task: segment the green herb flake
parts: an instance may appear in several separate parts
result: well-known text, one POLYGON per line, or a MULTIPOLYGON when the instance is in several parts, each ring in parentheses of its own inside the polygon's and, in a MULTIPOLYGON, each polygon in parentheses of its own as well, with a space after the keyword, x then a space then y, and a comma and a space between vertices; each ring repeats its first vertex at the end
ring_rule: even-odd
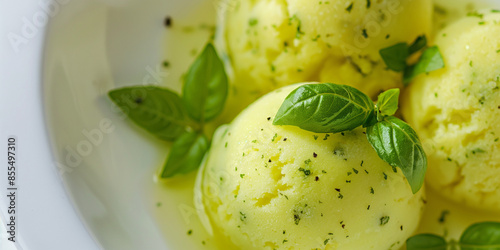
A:
POLYGON ((244 178, 245 174, 240 174, 240 178, 244 178))
POLYGON ((475 11, 467 13, 467 16, 472 17, 477 17, 482 19, 484 16, 484 15, 477 12, 478 11, 475 11))
POLYGON ((486 153, 486 151, 480 148, 477 148, 473 150, 472 151, 473 154, 480 153, 486 153))
POLYGON ((294 214, 293 216, 295 225, 298 225, 301 219, 300 216, 299 212, 296 210, 294 210, 294 214))
POLYGON ((500 13, 500 10, 494 9, 492 9, 491 12, 494 13, 500 13))
POLYGON ((346 11, 350 13, 353 7, 354 3, 352 1, 351 3, 346 9, 346 11))
POLYGON ((254 18, 250 18, 249 21, 249 26, 254 26, 258 24, 258 19, 254 18))
POLYGON ((352 168, 355 174, 358 174, 358 170, 354 168, 352 168))
POLYGON ((383 173, 384 180, 387 180, 388 178, 387 174, 384 172, 383 173))
POLYGON ((340 193, 339 193, 338 197, 339 199, 343 199, 344 196, 340 193))
POLYGON ((370 187, 370 193, 373 194, 374 194, 374 190, 373 187, 370 187))
POLYGON ((245 221, 246 217, 247 218, 246 214, 244 214, 244 213, 240 211, 240 219, 241 221, 245 221))
POLYGON ((324 242, 325 247, 328 243, 329 239, 326 239, 324 242))
POLYGON ((366 7, 367 9, 371 7, 371 0, 366 0, 366 7))
POLYGON ((276 139, 278 135, 277 134, 276 132, 272 139, 272 141, 273 143, 276 139))
POLYGON ((368 38, 367 29, 363 29, 362 31, 362 35, 366 40, 368 38))
POLYGON ((257 143, 257 140, 253 140, 252 143, 257 143))
POLYGON ((309 176, 311 173, 311 171, 307 169, 301 168, 297 169, 302 172, 307 176, 309 176))
POLYGON ((441 213, 440 218, 439 216, 438 222, 441 224, 445 223, 446 219, 446 216, 451 212, 448 210, 443 210, 441 213))
POLYGON ((314 135, 313 136, 314 140, 317 140, 319 137, 320 136, 314 135))
POLYGON ((192 230, 188 230, 187 233, 187 235, 192 235, 193 231, 192 230))
POLYGON ((389 222, 390 218, 389 216, 384 216, 380 218, 380 224, 381 226, 385 225, 389 222))

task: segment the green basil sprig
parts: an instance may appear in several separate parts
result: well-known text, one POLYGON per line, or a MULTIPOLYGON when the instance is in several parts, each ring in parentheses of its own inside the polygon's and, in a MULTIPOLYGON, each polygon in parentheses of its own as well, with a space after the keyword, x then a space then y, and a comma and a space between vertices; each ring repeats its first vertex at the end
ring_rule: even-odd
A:
POLYGON ((408 239, 406 243, 407 247, 408 250, 425 250, 423 249, 447 250, 447 243, 445 239, 439 236, 432 234, 421 234, 412 237, 408 239))
POLYGON ((132 121, 155 136, 160 139, 169 141, 174 140, 185 132, 186 125, 185 114, 185 110, 182 104, 181 99, 177 94, 169 90, 151 86, 148 87, 139 86, 135 87, 127 87, 110 91, 108 95, 128 116, 132 121))
POLYGON ((173 145, 170 153, 167 159, 166 165, 167 167, 163 168, 161 175, 164 178, 168 178, 180 173, 183 174, 188 173, 198 168, 205 154, 208 150, 210 144, 207 137, 203 134, 192 132, 185 133, 176 140, 173 145))
POLYGON ((397 110, 398 106, 399 90, 393 89, 380 94, 378 104, 374 105, 368 96, 352 87, 328 83, 310 84, 303 85, 294 90, 286 97, 273 122, 274 125, 290 125, 297 126, 305 130, 317 133, 335 133, 352 130, 360 126, 367 127, 366 133, 368 140, 379 156, 391 166, 400 168, 410 184, 413 193, 418 192, 422 186, 427 166, 427 158, 417 135, 409 125, 393 116, 397 110))
POLYGON ((289 98, 286 98, 279 110, 273 122, 274 125, 294 125, 306 130, 321 133, 335 133, 353 129, 364 124, 370 115, 374 110, 373 103, 370 98, 358 90, 350 86, 330 84, 317 84, 313 85, 304 85, 296 89, 290 93, 289 98))
POLYGON ((443 58, 437 46, 427 47, 427 40, 425 35, 419 36, 410 46, 406 43, 398 43, 389 47, 380 50, 379 52, 388 69, 398 72, 403 72, 403 82, 406 87, 411 80, 419 74, 426 73, 446 67, 445 66, 443 58), (410 56, 422 50, 424 51, 416 64, 408 65, 407 61, 410 56))
POLYGON ((413 193, 417 192, 423 184, 427 165, 427 159, 423 148, 415 131, 407 124, 396 117, 391 116, 385 118, 374 125, 367 128, 366 132, 368 140, 375 149, 380 158, 389 163, 389 165, 400 168, 407 179, 412 189, 413 193))
POLYGON ((187 74, 183 88, 183 102, 190 117, 199 122, 206 122, 211 120, 222 112, 228 93, 228 79, 224 69, 223 63, 218 56, 213 45, 208 44, 200 56, 195 60, 187 74))
POLYGON ((380 120, 384 117, 392 116, 395 114, 398 109, 400 89, 390 89, 380 94, 378 98, 377 109, 376 107, 378 121, 379 120, 380 120))
POLYGON ((129 87, 113 90, 108 93, 111 100, 136 124, 158 138, 167 141, 174 141, 169 155, 160 173, 160 178, 169 178, 179 174, 184 174, 197 169, 209 147, 210 143, 203 129, 205 122, 212 120, 221 113, 228 95, 228 79, 221 60, 212 44, 209 43, 191 66, 185 79, 182 97, 170 90, 153 86, 141 86, 129 87))
POLYGON ((496 250, 500 249, 500 222, 483 222, 474 224, 467 228, 462 234, 459 241, 452 240, 448 242, 442 237, 434 234, 422 234, 414 236, 408 239, 406 243, 407 247, 407 250, 446 250, 451 245, 451 249, 472 250, 496 250))

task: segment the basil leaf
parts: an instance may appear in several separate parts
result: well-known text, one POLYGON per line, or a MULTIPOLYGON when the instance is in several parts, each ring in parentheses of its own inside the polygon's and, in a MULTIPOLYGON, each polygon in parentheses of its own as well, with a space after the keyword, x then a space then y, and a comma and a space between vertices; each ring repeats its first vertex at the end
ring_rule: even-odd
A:
POLYGON ((496 222, 485 222, 481 223, 474 224, 467 228, 462 235, 459 242, 462 250, 496 250, 500 249, 500 223, 496 222))
POLYGON ((442 237, 437 235, 431 234, 420 234, 409 238, 406 242, 406 249, 409 250, 424 250, 428 249, 437 250, 446 250, 447 248, 447 244, 446 240, 442 237))
POLYGON ((428 48, 424 51, 417 64, 410 66, 405 70, 403 78, 403 82, 406 86, 412 79, 418 75, 423 73, 427 73, 433 71, 443 68, 445 67, 444 61, 438 47, 434 46, 428 48))
POLYGON ((407 124, 398 118, 392 117, 388 117, 372 126, 367 128, 367 136, 368 140, 379 156, 391 166, 400 168, 410 184, 413 193, 418 192, 423 185, 425 173, 427 168, 427 159, 420 141, 415 131, 407 124))
POLYGON ((175 141, 171 149, 170 153, 164 166, 161 173, 161 178, 168 178, 173 176, 177 174, 184 174, 197 169, 200 165, 206 152, 208 151, 209 145, 209 141, 205 135, 194 132, 186 132, 175 141))
POLYGON ((175 93, 166 89, 150 86, 139 86, 137 87, 129 87, 113 90, 108 93, 111 100, 136 124, 160 139, 170 141, 175 139, 185 132, 186 123, 185 118, 185 114, 180 97, 175 93))
POLYGON ((405 43, 399 43, 394 45, 380 50, 379 52, 382 58, 386 65, 389 69, 397 72, 401 72, 404 71, 407 66, 406 61, 407 57, 410 55, 408 45, 405 43))
POLYGON ((210 121, 222 112, 228 93, 228 80, 222 60, 218 56, 212 44, 207 44, 204 50, 191 66, 186 76, 183 91, 183 102, 189 116, 195 120, 204 123, 202 122, 210 121))
POLYGON ((425 35, 422 35, 418 37, 417 38, 410 46, 409 49, 409 53, 410 55, 413 54, 422 49, 426 46, 427 46, 427 40, 425 35))
POLYGON ((377 115, 378 117, 377 113, 378 113, 374 108, 373 112, 370 112, 370 114, 366 121, 363 125, 363 128, 366 128, 374 125, 378 122, 377 115))
POLYGON ((294 125, 306 130, 318 133, 336 133, 353 129, 364 124, 374 109, 374 105, 370 98, 360 91, 350 86, 326 83, 320 84, 311 84, 303 85, 292 91, 286 98, 278 111, 273 123, 275 125, 294 125))
POLYGON ((378 98, 377 109, 377 116, 379 121, 380 121, 385 117, 394 115, 398 109, 399 99, 400 90, 398 89, 390 89, 380 94, 378 98))

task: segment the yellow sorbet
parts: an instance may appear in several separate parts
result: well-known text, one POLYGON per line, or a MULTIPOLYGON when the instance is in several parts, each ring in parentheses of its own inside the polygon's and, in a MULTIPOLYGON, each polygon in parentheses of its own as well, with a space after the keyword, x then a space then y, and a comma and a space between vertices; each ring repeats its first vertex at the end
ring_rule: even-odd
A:
POLYGON ((212 146, 198 177, 198 193, 202 194, 201 204, 214 230, 221 233, 242 249, 399 249, 418 226, 423 206, 423 190, 413 195, 410 187, 401 171, 394 169, 380 158, 367 140, 364 129, 359 128, 349 132, 334 134, 317 134, 291 126, 273 126, 272 121, 284 99, 297 85, 279 89, 264 96, 244 110, 230 125, 220 127, 214 136, 212 146))
POLYGON ((232 104, 244 107, 261 95, 280 87, 299 82, 312 81, 330 82, 354 86, 373 98, 383 90, 401 86, 401 74, 388 70, 378 53, 380 49, 402 42, 412 43, 419 35, 431 35, 432 4, 430 0, 346 0, 324 1, 296 0, 225 0, 221 4, 219 15, 225 17, 218 28, 219 49, 228 60, 233 86, 232 104))
POLYGON ((403 114, 420 136, 428 157, 428 165, 427 183, 440 193, 454 200, 477 208, 500 211, 500 93, 499 89, 500 77, 500 14, 488 10, 473 16, 465 17, 441 31, 437 36, 436 45, 441 49, 447 68, 417 77, 406 92, 403 104, 403 114))

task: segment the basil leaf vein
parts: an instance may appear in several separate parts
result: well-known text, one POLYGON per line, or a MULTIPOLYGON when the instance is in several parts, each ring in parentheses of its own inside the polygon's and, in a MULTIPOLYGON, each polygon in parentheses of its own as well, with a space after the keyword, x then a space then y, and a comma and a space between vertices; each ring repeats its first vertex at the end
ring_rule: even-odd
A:
POLYGON ((110 91, 108 94, 111 100, 136 124, 158 138, 164 140, 171 141, 175 139, 185 132, 185 128, 187 124, 185 117, 185 111, 182 105, 181 98, 175 93, 169 90, 151 86, 139 86, 135 87, 127 87, 110 91))
POLYGON ((228 93, 228 80, 223 63, 212 44, 208 43, 200 55, 191 66, 186 76, 183 91, 183 102, 189 116, 199 122, 203 123, 211 120, 222 112, 228 93))
POLYGON ((168 178, 178 174, 184 174, 196 169, 199 167, 202 161, 205 154, 208 150, 209 146, 209 141, 205 135, 194 132, 186 132, 175 141, 172 147, 166 162, 163 168, 160 176, 163 178, 168 178))
POLYGON ((407 179, 411 187, 413 193, 418 192, 423 185, 425 174, 427 167, 427 159, 423 148, 415 131, 407 124, 398 118, 392 117, 388 117, 383 120, 370 127, 367 128, 367 136, 368 140, 379 156, 382 159, 394 167, 400 168, 407 179))
POLYGON ((358 90, 350 86, 327 83, 321 84, 311 84, 303 85, 294 90, 286 97, 273 122, 274 125, 294 125, 306 130, 318 133, 336 133, 353 129, 364 124, 374 109, 373 103, 370 98, 358 90))

